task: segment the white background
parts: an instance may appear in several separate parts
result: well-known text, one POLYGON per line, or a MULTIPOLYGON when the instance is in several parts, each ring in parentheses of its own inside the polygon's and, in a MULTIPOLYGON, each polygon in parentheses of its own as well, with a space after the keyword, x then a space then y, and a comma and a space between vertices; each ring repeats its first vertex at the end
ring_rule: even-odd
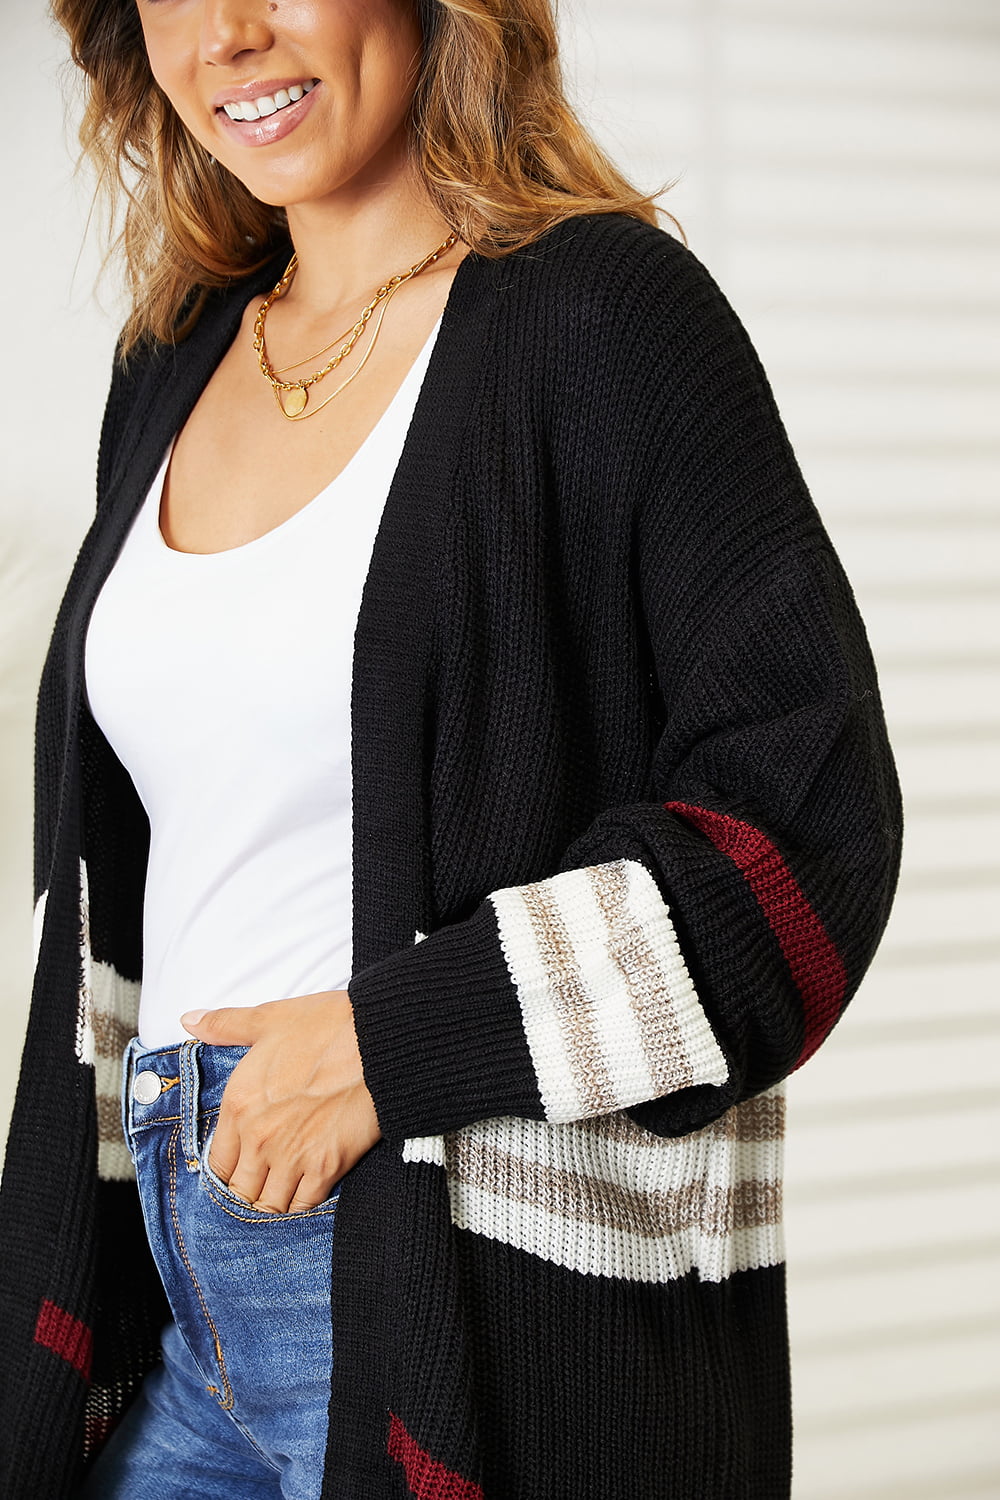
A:
MULTIPOLYGON (((808 480, 855 583, 877 654, 908 807, 907 848, 900 898, 880 958, 840 1029, 791 1086, 788 1230, 797 1430, 797 1500, 968 1500, 1000 1497, 997 1097, 1000 855, 1000 254, 1000 10, 994 0, 563 0, 567 68, 584 116, 644 188, 680 176, 667 201, 747 324, 762 356, 808 480)), ((0 1129, 10 1105, 28 991, 30 960, 30 722, 38 672, 59 593, 92 509, 97 430, 119 312, 109 285, 103 313, 91 296, 100 255, 96 234, 81 251, 90 183, 72 181, 73 108, 64 122, 63 46, 36 3, 5 14, 6 91, 0 507, 0 999, 6 1044, 0 1056, 0 1129)))

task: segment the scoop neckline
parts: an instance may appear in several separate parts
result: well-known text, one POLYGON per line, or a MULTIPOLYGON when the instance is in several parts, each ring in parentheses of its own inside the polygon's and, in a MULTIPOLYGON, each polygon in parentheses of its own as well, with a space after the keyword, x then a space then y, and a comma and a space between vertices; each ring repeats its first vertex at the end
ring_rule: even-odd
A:
MULTIPOLYGON (((370 431, 343 467, 319 491, 282 521, 256 537, 236 546, 204 552, 190 551, 171 547, 163 535, 160 522, 163 487, 178 434, 172 437, 153 483, 151 494, 154 531, 159 550, 178 560, 194 559, 197 565, 207 559, 218 559, 246 553, 289 531, 300 519, 316 509, 324 498, 348 480, 407 392, 418 371, 422 385, 444 315, 442 311, 389 402, 370 431)), ((391 484, 405 445, 405 432, 401 451, 389 480, 391 484)))

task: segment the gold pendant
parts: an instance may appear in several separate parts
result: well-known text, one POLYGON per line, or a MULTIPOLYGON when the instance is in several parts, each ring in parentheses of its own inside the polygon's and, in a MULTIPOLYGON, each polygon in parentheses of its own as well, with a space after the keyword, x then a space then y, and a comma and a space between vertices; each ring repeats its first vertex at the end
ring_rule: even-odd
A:
POLYGON ((305 409, 308 401, 308 390, 299 387, 286 390, 280 390, 277 394, 282 411, 286 417, 293 418, 300 416, 305 409))

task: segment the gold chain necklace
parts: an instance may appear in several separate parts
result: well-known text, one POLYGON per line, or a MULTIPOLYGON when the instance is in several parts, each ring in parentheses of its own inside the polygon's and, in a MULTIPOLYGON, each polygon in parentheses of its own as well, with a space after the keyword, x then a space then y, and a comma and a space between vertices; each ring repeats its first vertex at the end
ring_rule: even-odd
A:
MULTIPOLYGON (((379 288, 364 309, 335 354, 324 366, 300 380, 288 381, 281 379, 267 355, 265 337, 267 314, 272 304, 287 293, 297 269, 297 255, 293 256, 281 278, 263 301, 255 319, 253 345, 261 372, 270 385, 280 410, 287 420, 301 420, 320 411, 360 372, 367 360, 379 331, 387 302, 399 287, 434 263, 457 242, 458 236, 453 231, 435 250, 404 272, 395 275, 379 288), (352 352, 376 311, 381 309, 372 338, 357 369, 323 402, 309 410, 310 389, 340 365, 352 352)), ((316 354, 324 354, 331 344, 316 354)))

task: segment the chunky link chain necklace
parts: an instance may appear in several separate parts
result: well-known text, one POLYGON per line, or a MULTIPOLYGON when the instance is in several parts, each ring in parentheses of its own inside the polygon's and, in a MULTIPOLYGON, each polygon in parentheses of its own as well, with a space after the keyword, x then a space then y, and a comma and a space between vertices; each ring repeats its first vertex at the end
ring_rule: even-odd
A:
MULTIPOLYGON (((319 369, 299 380, 284 380, 279 377, 295 365, 285 366, 282 371, 275 370, 267 354, 265 336, 267 313, 274 302, 286 294, 294 278, 298 266, 297 255, 293 256, 281 278, 263 301, 255 319, 253 345, 261 372, 271 387, 280 411, 289 421, 298 421, 317 413, 339 394, 363 368, 374 346, 388 302, 401 285, 420 274, 455 245, 459 236, 453 232, 435 250, 404 272, 395 275, 378 289, 329 361, 319 369), (376 312, 378 316, 368 347, 354 372, 324 400, 310 407, 310 391, 350 355, 376 312)), ((318 357, 334 345, 329 345, 308 358, 318 357)))

